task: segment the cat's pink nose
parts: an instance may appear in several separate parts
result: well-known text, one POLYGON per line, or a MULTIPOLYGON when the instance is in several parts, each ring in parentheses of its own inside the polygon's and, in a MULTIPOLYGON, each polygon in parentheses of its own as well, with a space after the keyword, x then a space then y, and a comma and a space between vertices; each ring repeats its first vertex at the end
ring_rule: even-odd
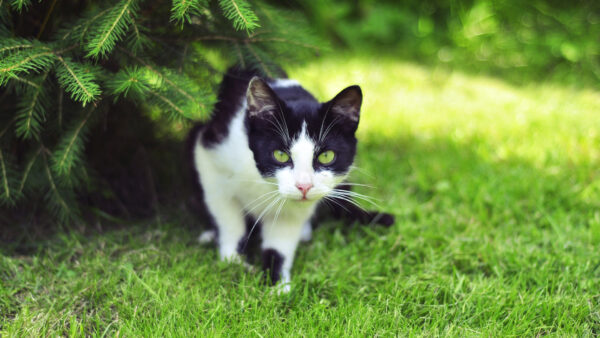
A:
POLYGON ((306 196, 307 192, 314 186, 310 183, 297 183, 296 186, 302 193, 304 198, 306 198, 306 196))

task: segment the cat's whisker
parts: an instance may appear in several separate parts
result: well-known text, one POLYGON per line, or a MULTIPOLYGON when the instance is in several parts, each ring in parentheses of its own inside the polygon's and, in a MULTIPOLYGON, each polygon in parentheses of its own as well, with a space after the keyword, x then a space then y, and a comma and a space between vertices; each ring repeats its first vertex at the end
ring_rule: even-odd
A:
MULTIPOLYGON (((352 203, 358 206, 360 206, 358 204, 353 198, 359 199, 369 203, 378 208, 382 208, 377 203, 373 201, 375 199, 368 196, 362 195, 360 194, 356 195, 345 193, 342 191, 336 191, 329 195, 338 198, 343 199, 352 203)), ((361 209, 365 209, 362 207, 361 205, 361 209)))
POLYGON ((360 198, 374 200, 380 202, 383 200, 379 199, 378 199, 374 197, 366 195, 353 191, 341 189, 333 189, 333 191, 340 192, 340 193, 349 195, 354 197, 358 197, 360 198))
POLYGON ((353 199, 341 196, 337 196, 334 195, 330 196, 330 197, 344 201, 349 203, 353 205, 362 210, 366 210, 363 206, 359 204, 355 201, 353 199))
POLYGON ((348 182, 344 182, 339 185, 356 186, 371 188, 375 188, 374 186, 366 184, 354 183, 348 182))
POLYGON ((337 190, 336 192, 339 194, 343 194, 343 195, 363 200, 368 202, 374 205, 378 205, 374 201, 381 202, 381 200, 377 198, 357 193, 357 192, 345 190, 337 190))
POLYGON ((344 196, 334 195, 330 195, 331 198, 342 200, 349 203, 362 210, 362 211, 366 211, 366 209, 361 205, 351 198, 344 196))
POLYGON ((283 114, 283 112, 280 108, 280 116, 283 122, 283 126, 285 127, 286 137, 287 135, 287 141, 291 143, 290 141, 289 131, 286 120, 283 114))
POLYGON ((281 211, 283 207, 287 201, 287 199, 282 199, 282 201, 277 210, 274 219, 273 224, 276 224, 281 211))
POLYGON ((270 120, 267 121, 272 124, 275 127, 270 129, 272 130, 278 134, 285 140, 289 139, 289 135, 288 137, 283 130, 280 126, 280 125, 270 120))
POLYGON ((322 139, 324 139, 338 122, 341 120, 341 117, 337 116, 329 125, 326 129, 322 137, 322 139))
POLYGON ((270 191, 259 196, 245 205, 244 204, 243 209, 246 209, 256 202, 263 198, 264 197, 274 194, 279 191, 275 190, 272 190, 274 191, 270 191))
POLYGON ((259 215, 248 233, 247 237, 246 235, 246 240, 242 249, 242 251, 244 251, 253 232, 257 225, 266 213, 278 202, 283 198, 279 197, 275 199, 259 214, 259 215))
POLYGON ((357 171, 367 176, 372 179, 376 177, 373 174, 366 170, 355 165, 350 165, 348 173, 349 173, 353 171, 357 171))
MULTIPOLYGON (((322 142, 328 134, 338 121, 339 120, 342 118, 338 116, 335 118, 334 118, 323 133, 320 132, 319 138, 319 142, 322 142)), ((323 121, 324 123, 324 120, 323 121)))
POLYGON ((263 198, 256 204, 250 209, 245 212, 243 216, 246 216, 259 207, 264 204, 276 197, 279 196, 276 193, 279 191, 273 191, 266 194, 261 195, 260 197, 251 202, 245 207, 243 209, 245 210, 253 204, 259 199, 264 196, 267 195, 267 196, 263 198))
POLYGON ((335 199, 328 196, 325 196, 324 199, 325 202, 330 202, 334 203, 345 210, 346 212, 350 213, 350 211, 343 205, 335 200, 335 199))

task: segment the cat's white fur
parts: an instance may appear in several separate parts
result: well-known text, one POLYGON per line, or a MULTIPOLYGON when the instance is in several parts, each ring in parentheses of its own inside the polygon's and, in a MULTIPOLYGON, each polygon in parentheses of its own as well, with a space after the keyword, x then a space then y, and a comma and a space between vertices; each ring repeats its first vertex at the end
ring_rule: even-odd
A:
POLYGON ((300 86, 299 82, 297 80, 291 79, 276 79, 271 82, 269 82, 269 84, 273 89, 273 87, 284 88, 296 86, 300 86))
MULTIPOLYGON (((313 166, 315 142, 307 135, 305 125, 300 136, 292 141, 289 153, 294 164, 292 168, 288 166, 277 171, 274 178, 264 179, 257 169, 252 152, 249 147, 244 122, 246 107, 246 98, 240 101, 239 109, 231 123, 228 135, 223 142, 212 148, 204 148, 199 140, 195 143, 194 158, 200 181, 204 190, 205 202, 215 221, 218 231, 218 244, 221 260, 240 260, 237 250, 238 244, 245 234, 245 212, 262 221, 262 249, 275 249, 283 258, 280 281, 283 291, 289 291, 290 273, 296 248, 301 239, 308 240, 311 236, 310 220, 320 199, 328 193, 345 178, 326 170, 315 172, 313 166), (313 184, 312 188, 308 190, 305 200, 296 184, 313 184)), ((285 79, 273 82, 270 86, 283 87, 298 84, 294 81, 285 79)), ((202 234, 200 240, 209 241, 215 238, 215 232, 202 234)))

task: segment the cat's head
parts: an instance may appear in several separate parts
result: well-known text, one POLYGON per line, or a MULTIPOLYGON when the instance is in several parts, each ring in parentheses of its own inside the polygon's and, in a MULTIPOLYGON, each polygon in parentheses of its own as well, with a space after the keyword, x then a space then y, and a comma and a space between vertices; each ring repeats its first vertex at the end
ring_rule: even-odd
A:
POLYGON ((250 147, 260 174, 268 180, 276 182, 281 196, 288 199, 315 201, 330 194, 334 188, 346 178, 354 159, 356 148, 355 132, 358 126, 362 97, 362 93, 359 86, 351 86, 343 90, 330 101, 323 103, 319 103, 311 97, 282 100, 266 82, 256 76, 250 81, 247 93, 247 115, 246 120, 250 147))

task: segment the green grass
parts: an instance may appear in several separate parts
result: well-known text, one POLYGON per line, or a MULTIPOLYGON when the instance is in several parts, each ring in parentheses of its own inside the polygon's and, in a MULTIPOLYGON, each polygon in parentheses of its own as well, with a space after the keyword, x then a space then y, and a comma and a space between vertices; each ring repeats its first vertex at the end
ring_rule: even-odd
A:
POLYGON ((494 79, 470 76, 387 59, 325 59, 290 72, 322 99, 328 99, 348 84, 359 83, 366 96, 359 135, 358 169, 353 179, 376 187, 359 190, 380 199, 380 207, 395 214, 398 222, 390 229, 325 224, 317 230, 313 241, 299 248, 293 271, 293 291, 279 297, 260 284, 260 275, 218 262, 214 248, 198 246, 193 239, 200 233, 177 221, 85 236, 74 230, 51 238, 35 254, 21 255, 6 249, 0 257, 0 336, 83 335, 162 336, 166 335, 279 336, 286 334, 310 336, 432 335, 546 335, 592 336, 600 333, 600 92, 536 84, 518 88, 494 79))

